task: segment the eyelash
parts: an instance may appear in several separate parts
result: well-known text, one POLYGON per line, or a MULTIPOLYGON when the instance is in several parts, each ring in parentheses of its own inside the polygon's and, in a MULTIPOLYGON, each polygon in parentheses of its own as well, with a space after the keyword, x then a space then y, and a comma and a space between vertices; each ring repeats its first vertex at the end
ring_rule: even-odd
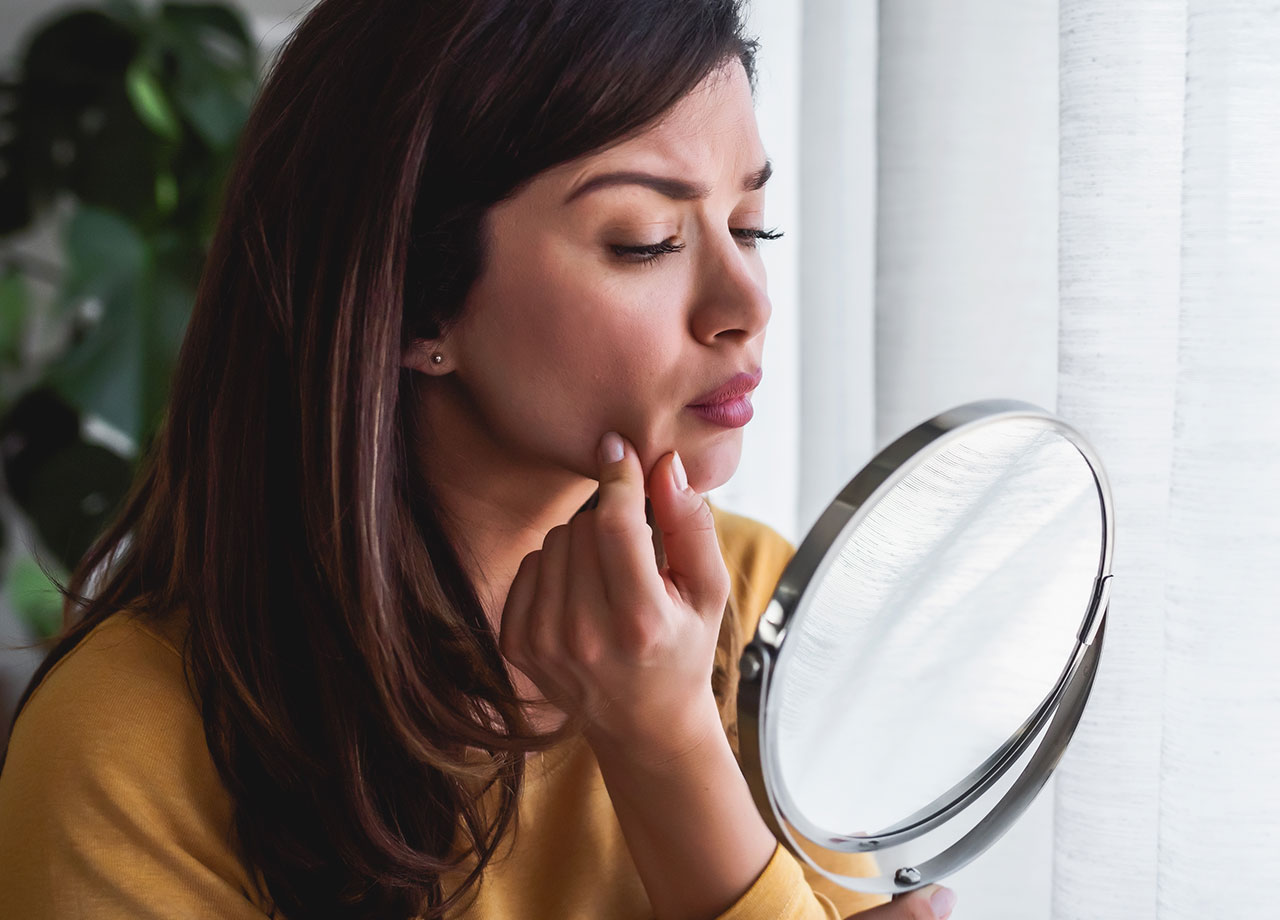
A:
MULTIPOLYGON (((614 245, 610 247, 618 257, 631 264, 645 265, 654 263, 664 254, 678 252, 684 248, 684 244, 671 244, 670 239, 655 244, 644 246, 634 246, 614 245), (628 256, 639 256, 642 258, 628 258, 628 256)), ((730 230, 741 240, 747 243, 750 248, 756 248, 758 241, 778 239, 785 234, 778 231, 747 228, 730 230)))

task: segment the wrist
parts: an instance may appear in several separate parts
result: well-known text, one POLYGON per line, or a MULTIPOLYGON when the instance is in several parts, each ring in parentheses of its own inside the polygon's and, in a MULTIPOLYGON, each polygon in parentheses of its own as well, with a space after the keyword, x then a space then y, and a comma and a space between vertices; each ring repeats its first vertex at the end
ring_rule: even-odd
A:
POLYGON ((691 763, 703 761, 722 747, 732 754, 714 696, 708 691, 705 698, 681 711, 676 717, 665 718, 652 727, 638 727, 624 734, 607 735, 588 729, 583 734, 603 769, 623 765, 655 771, 686 770, 691 763))
POLYGON ((658 917, 719 916, 748 890, 770 861, 778 844, 754 805, 751 793, 718 718, 696 739, 691 735, 684 736, 688 744, 668 747, 668 753, 655 759, 652 748, 604 748, 597 754, 600 770, 628 847, 658 917))

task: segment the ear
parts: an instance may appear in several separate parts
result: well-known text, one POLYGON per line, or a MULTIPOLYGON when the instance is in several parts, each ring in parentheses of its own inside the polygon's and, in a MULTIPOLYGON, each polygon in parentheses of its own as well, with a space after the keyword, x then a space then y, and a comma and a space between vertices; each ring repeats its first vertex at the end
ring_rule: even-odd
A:
POLYGON ((433 376, 440 376, 451 372, 452 368, 443 339, 414 339, 402 353, 401 366, 433 376))

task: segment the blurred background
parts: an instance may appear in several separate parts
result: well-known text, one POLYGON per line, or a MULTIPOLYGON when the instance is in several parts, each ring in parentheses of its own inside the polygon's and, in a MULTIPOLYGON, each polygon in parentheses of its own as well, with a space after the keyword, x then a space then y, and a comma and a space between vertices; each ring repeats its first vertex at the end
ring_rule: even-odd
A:
MULTIPOLYGON (((961 894, 956 920, 1146 920, 1263 914, 1280 900, 1280 793, 1273 781, 1280 764, 1280 449, 1280 158, 1280 2, 1267 0, 1113 3, 1109 0, 881 0, 754 0, 750 26, 762 40, 757 117, 774 167, 766 223, 787 235, 763 248, 775 310, 741 467, 712 498, 800 540, 829 500, 880 448, 922 420, 965 401, 996 396, 1027 400, 1061 414, 1092 442, 1106 466, 1117 506, 1117 543, 1106 652, 1084 720, 1054 779, 1010 833, 947 883, 961 894)), ((233 5, 7 0, 0 10, 0 462, 0 725, 59 619, 43 567, 61 579, 112 512, 157 421, 237 135, 264 67, 306 7, 270 0, 233 5)))
POLYGON ((289 30, 290 8, 249 10, 230 4, 162 4, 117 0, 99 5, 31 0, 8 0, 0 11, 0 461, 3 465, 0 516, 0 733, 7 732, 9 713, 42 651, 11 646, 40 642, 58 629, 61 603, 47 575, 63 580, 118 506, 158 421, 218 210, 225 173, 270 51, 289 30))

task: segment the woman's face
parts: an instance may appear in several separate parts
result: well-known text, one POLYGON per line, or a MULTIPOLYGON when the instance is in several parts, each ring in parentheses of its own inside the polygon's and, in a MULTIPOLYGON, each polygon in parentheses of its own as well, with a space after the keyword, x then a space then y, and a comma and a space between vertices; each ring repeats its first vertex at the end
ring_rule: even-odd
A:
POLYGON ((760 372, 765 329, 771 310, 761 253, 749 231, 765 229, 762 171, 766 164, 746 73, 736 60, 708 78, 652 128, 615 147, 548 170, 490 212, 487 267, 471 291, 461 319, 439 345, 448 362, 444 367, 470 418, 503 454, 519 464, 554 467, 594 478, 597 472, 596 447, 604 431, 615 430, 634 443, 646 471, 666 452, 678 449, 693 486, 702 492, 726 482, 739 462, 745 412, 691 408, 735 376, 760 372), (624 250, 664 243, 677 249, 651 258, 624 250))

